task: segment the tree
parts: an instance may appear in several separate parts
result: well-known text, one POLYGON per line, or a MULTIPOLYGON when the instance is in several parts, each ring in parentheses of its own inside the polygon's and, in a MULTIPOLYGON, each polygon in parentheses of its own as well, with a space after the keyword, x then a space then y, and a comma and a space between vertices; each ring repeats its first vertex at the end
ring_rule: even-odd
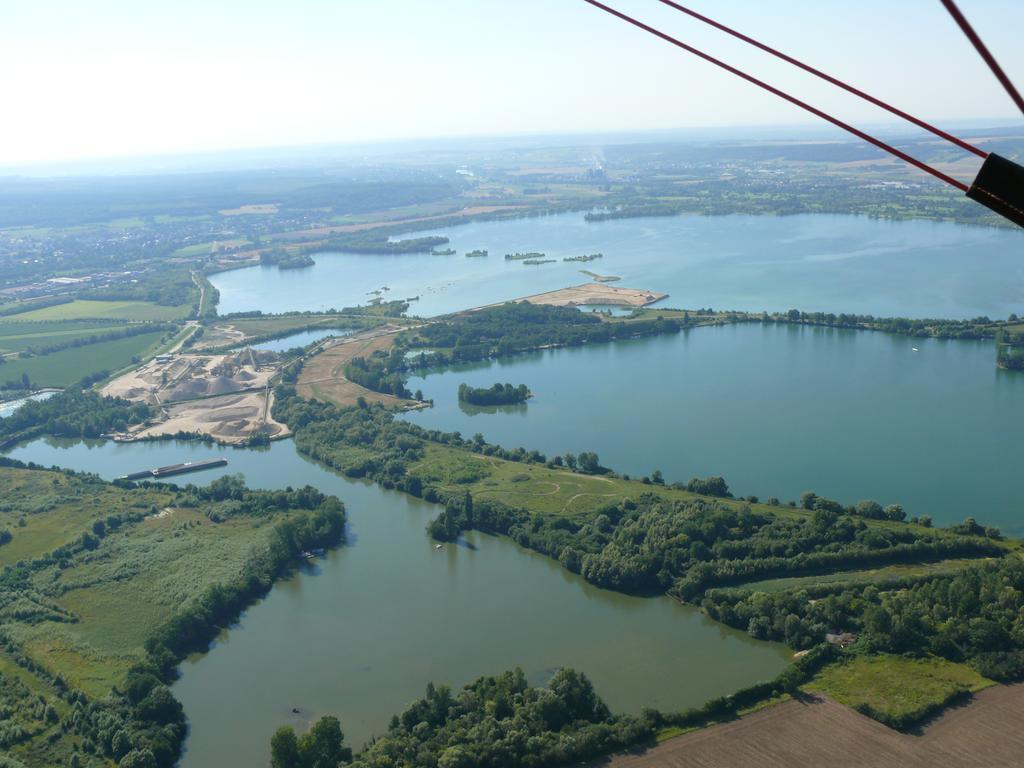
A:
POLYGON ((350 762, 352 757, 352 750, 343 745, 344 737, 338 719, 332 716, 324 716, 319 719, 307 733, 303 735, 299 741, 299 748, 302 757, 304 768, 337 768, 340 764, 350 762))
POLYGON ((157 768, 157 761, 152 751, 148 749, 135 749, 128 753, 118 763, 119 768, 157 768))
POLYGON ((598 454, 594 452, 581 452, 578 457, 578 464, 580 471, 590 474, 594 474, 599 472, 601 468, 598 454))
POLYGON ((808 510, 812 510, 818 497, 814 492, 806 491, 800 495, 799 503, 801 507, 808 510))
POLYGON ((571 453, 566 453, 564 457, 564 461, 566 466, 571 470, 575 470, 577 467, 577 458, 575 454, 571 453))
POLYGON ((303 763, 298 741, 294 729, 289 726, 280 726, 271 738, 271 762, 272 768, 303 768, 303 763))

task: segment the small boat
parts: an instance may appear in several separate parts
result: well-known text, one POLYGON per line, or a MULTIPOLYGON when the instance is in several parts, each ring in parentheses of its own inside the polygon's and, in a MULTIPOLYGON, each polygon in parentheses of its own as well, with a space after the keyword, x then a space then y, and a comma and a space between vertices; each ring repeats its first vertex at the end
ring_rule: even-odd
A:
POLYGON ((436 544, 434 548, 435 550, 439 550, 443 548, 443 544, 439 543, 437 544, 436 544))
POLYGON ((919 351, 919 349, 915 347, 912 347, 912 351, 917 352, 919 351))

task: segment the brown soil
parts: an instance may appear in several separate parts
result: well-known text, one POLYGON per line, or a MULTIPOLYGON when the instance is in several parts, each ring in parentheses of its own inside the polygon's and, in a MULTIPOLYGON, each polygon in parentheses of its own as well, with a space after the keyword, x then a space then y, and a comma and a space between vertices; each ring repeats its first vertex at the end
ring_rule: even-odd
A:
POLYGON ((890 729, 826 697, 813 697, 790 701, 730 722, 687 734, 639 754, 619 755, 601 764, 613 768, 735 768, 746 765, 761 768, 820 768, 833 765, 845 768, 998 768, 1024 765, 1024 684, 986 688, 962 706, 949 710, 914 734, 904 734, 890 729))
POLYGON ((344 375, 345 364, 356 357, 368 357, 377 350, 387 351, 393 345, 395 336, 402 328, 395 326, 384 327, 338 339, 306 362, 297 384, 297 392, 301 397, 331 402, 343 407, 355 405, 360 396, 370 402, 378 402, 390 406, 407 407, 415 404, 393 396, 372 391, 350 381, 344 375))

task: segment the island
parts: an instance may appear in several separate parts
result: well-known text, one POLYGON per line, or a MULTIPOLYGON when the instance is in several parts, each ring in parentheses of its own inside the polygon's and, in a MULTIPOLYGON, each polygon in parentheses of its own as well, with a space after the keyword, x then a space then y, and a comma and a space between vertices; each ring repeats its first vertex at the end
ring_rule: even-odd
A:
POLYGON ((479 406, 512 405, 525 403, 532 394, 524 383, 517 386, 507 383, 496 383, 490 388, 475 388, 463 382, 458 389, 458 401, 479 406))
POLYGON ((260 264, 264 266, 276 266, 280 269, 299 269, 314 266, 315 262, 311 256, 305 253, 290 253, 283 249, 274 249, 260 254, 260 264))

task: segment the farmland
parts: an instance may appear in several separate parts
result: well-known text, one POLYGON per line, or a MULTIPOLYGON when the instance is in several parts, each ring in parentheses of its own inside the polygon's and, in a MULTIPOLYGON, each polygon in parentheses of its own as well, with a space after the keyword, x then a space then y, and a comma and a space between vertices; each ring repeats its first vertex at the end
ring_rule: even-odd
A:
POLYGON ((19 380, 25 374, 35 387, 64 387, 77 382, 84 376, 103 371, 113 372, 131 364, 134 358, 141 358, 154 351, 166 335, 161 330, 125 338, 62 350, 48 355, 25 358, 12 358, 0 366, 0 380, 7 381, 19 380))
POLYGON ((89 320, 74 322, 50 321, 24 321, 5 319, 0 321, 0 355, 53 345, 60 345, 78 340, 86 340, 93 336, 125 328, 123 324, 109 321, 89 320))
POLYGON ((622 755, 599 764, 611 768, 726 768, 754 764, 768 768, 817 768, 828 765, 841 765, 850 768, 880 768, 887 765, 905 768, 993 768, 1017 764, 1024 747, 1024 685, 990 687, 974 696, 965 706, 949 711, 914 735, 900 734, 826 697, 810 696, 788 701, 733 721, 683 735, 644 752, 622 755))
POLYGON ((143 301, 103 301, 83 299, 77 299, 71 302, 33 310, 15 315, 18 320, 35 321, 53 321, 91 319, 107 319, 137 321, 159 321, 178 320, 186 318, 192 311, 191 305, 165 306, 143 301))

